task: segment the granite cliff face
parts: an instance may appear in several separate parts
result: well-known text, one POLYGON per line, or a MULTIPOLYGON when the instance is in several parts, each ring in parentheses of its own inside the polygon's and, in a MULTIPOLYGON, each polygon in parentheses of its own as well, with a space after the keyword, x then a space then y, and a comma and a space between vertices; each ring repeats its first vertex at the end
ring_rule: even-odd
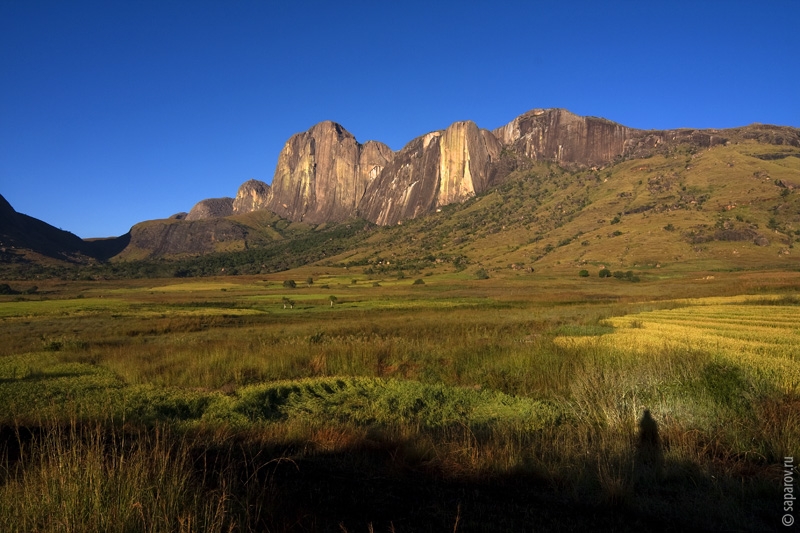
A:
POLYGON ((394 224, 404 219, 413 218, 454 202, 461 202, 470 197, 485 191, 492 183, 494 164, 498 161, 502 147, 491 132, 479 129, 472 121, 455 123, 443 131, 432 132, 413 140, 403 148, 377 178, 371 182, 358 207, 359 215, 370 221, 381 225, 394 224))
POLYGON ((328 121, 316 125, 308 131, 294 135, 287 142, 280 154, 266 206, 271 211, 290 220, 314 223, 345 220, 355 214, 356 208, 370 181, 377 177, 393 156, 393 152, 384 144, 372 141, 362 145, 357 142, 355 137, 338 124, 328 121))
POLYGON ((549 160, 561 163, 573 163, 585 166, 597 166, 605 164, 624 153, 628 142, 637 135, 638 131, 604 119, 592 117, 582 117, 561 109, 536 109, 519 116, 506 125, 496 129, 493 133, 502 144, 533 160, 549 160))
POLYGON ((263 209, 267 207, 267 202, 269 198, 270 186, 262 181, 251 179, 241 185, 237 192, 236 198, 233 200, 232 209, 233 214, 242 214, 263 209))

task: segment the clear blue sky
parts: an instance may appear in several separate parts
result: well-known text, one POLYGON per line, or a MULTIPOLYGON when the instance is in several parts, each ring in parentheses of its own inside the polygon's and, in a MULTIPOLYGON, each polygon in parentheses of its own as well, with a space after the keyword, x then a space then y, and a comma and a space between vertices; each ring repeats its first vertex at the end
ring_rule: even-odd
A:
POLYGON ((235 195, 239 184, 253 177, 270 183, 279 152, 288 137, 326 119, 339 122, 362 142, 375 138, 398 150, 414 137, 467 118, 490 130, 533 108, 558 107, 644 129, 730 127, 759 122, 800 127, 800 0, 604 1, 335 1, 303 2, 167 0, 149 1, 71 1, 0 0, 0 192, 17 210, 84 237, 121 235, 137 222, 189 210, 200 199, 235 195))

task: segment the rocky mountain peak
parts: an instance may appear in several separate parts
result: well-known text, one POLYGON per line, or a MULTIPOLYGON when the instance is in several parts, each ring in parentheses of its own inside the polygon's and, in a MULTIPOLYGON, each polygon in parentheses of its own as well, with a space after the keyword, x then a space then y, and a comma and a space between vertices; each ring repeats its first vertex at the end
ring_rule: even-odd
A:
POLYGON ((462 201, 486 190, 491 181, 492 165, 499 157, 501 146, 491 132, 479 128, 471 121, 455 122, 445 130, 432 132, 414 139, 403 148, 369 186, 359 206, 359 214, 368 220, 381 225, 394 224, 408 218, 414 218, 440 206, 462 201))
POLYGON ((202 200, 195 205, 186 216, 185 219, 189 221, 225 217, 233 214, 233 206, 234 198, 224 197, 222 198, 215 198, 202 200))
POLYGON ((266 208, 270 190, 270 186, 262 181, 251 179, 242 184, 239 188, 235 199, 233 200, 232 209, 233 214, 242 214, 266 208))
POLYGON ((293 135, 287 142, 279 156, 266 208, 290 220, 318 223, 329 221, 341 221, 353 216, 369 182, 378 176, 394 154, 386 145, 373 141, 360 145, 352 134, 335 122, 324 121, 305 132, 293 135))

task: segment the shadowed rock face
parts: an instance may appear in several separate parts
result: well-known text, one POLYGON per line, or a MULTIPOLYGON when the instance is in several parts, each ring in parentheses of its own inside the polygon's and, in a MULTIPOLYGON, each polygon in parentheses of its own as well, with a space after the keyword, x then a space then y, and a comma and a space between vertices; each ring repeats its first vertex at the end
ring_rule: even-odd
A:
POLYGON ((145 257, 159 257, 164 255, 197 254, 215 252, 219 243, 235 243, 226 247, 226 249, 243 249, 245 240, 247 236, 247 228, 229 219, 217 217, 212 217, 205 219, 174 221, 170 223, 158 223, 154 222, 135 225, 131 230, 129 237, 131 249, 146 251, 145 257))
POLYGON ((393 224, 403 219, 412 218, 431 211, 434 207, 435 195, 438 187, 439 149, 440 132, 434 132, 413 140, 402 149, 375 180, 371 182, 358 208, 358 214, 367 220, 382 225, 393 224))
POLYGON ((306 132, 297 134, 290 138, 280 153, 266 208, 290 220, 314 223, 344 220, 353 216, 369 182, 376 177, 391 159, 394 153, 384 144, 372 141, 360 146, 353 136, 338 124, 328 121, 316 125, 306 132))
POLYGON ((381 225, 394 224, 402 220, 416 217, 448 204, 463 201, 486 190, 492 184, 493 166, 499 158, 501 146, 492 133, 478 128, 472 121, 456 122, 444 131, 432 132, 413 140, 401 150, 377 178, 371 182, 359 206, 359 214, 368 220, 381 225))
POLYGON ((186 216, 185 220, 191 221, 223 217, 229 216, 233 214, 233 198, 223 197, 225 198, 215 198, 202 200, 195 205, 186 216))
POLYGON ((269 185, 261 181, 252 179, 242 184, 239 188, 235 199, 233 200, 232 209, 233 214, 242 214, 266 208, 270 189, 269 185))
POLYGON ((359 201, 365 192, 369 184, 378 177, 389 163, 394 158, 395 154, 387 145, 376 141, 367 141, 361 148, 361 152, 359 160, 360 183, 364 186, 358 200, 359 201))

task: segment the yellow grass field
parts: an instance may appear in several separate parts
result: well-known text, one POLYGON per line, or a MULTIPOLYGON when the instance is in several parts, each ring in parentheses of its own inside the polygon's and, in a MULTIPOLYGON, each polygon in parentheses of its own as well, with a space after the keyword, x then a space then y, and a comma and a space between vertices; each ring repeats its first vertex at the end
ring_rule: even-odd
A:
POLYGON ((554 342, 564 346, 594 345, 643 357, 653 353, 677 350, 703 352, 742 367, 764 380, 781 385, 786 392, 800 391, 800 307, 789 305, 764 305, 771 302, 780 303, 780 297, 736 296, 678 300, 679 308, 644 312, 609 319, 604 321, 615 328, 614 333, 598 337, 557 337, 554 342))

